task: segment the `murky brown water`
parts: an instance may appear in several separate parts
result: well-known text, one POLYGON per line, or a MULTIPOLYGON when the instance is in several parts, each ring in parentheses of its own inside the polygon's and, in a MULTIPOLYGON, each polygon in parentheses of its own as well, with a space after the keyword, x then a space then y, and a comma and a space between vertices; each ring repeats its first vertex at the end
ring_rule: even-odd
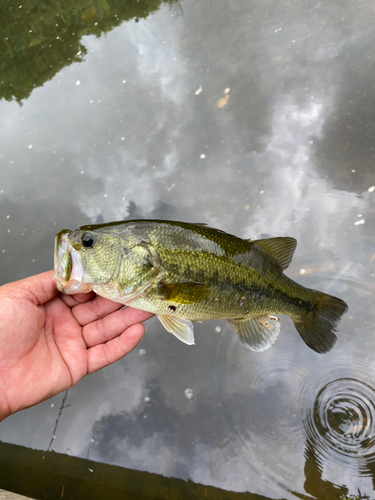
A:
POLYGON ((105 463, 186 479, 226 489, 279 498, 375 498, 375 317, 373 304, 375 257, 375 52, 375 9, 372 1, 282 2, 234 0, 209 2, 200 0, 119 2, 100 0, 63 5, 44 2, 7 2, 0 6, 1 85, 0 90, 0 277, 3 284, 53 267, 53 240, 55 232, 87 223, 142 217, 204 222, 243 237, 293 235, 299 243, 288 275, 302 284, 342 297, 349 305, 335 348, 328 354, 320 357, 305 346, 288 318, 282 318, 281 336, 271 350, 258 354, 245 349, 225 322, 207 322, 196 326, 196 346, 183 346, 153 319, 137 349, 123 360, 81 381, 67 392, 0 423, 0 440, 42 450, 52 450, 105 463))

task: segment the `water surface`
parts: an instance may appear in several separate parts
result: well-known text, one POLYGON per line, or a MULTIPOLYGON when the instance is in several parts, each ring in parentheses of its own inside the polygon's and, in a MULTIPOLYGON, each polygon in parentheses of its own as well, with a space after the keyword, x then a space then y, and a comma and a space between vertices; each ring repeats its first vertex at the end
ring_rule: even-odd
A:
POLYGON ((147 332, 136 350, 119 362, 80 381, 75 387, 37 406, 10 417, 0 425, 0 441, 184 479, 235 491, 245 491, 271 498, 344 498, 352 495, 375 498, 375 368, 373 360, 375 319, 373 306, 375 253, 375 105, 374 75, 375 12, 372 1, 284 2, 234 0, 209 2, 201 0, 120 2, 100 0, 63 5, 46 2, 6 3, 1 6, 0 33, 2 68, 0 92, 0 218, 0 276, 3 283, 53 268, 53 234, 65 227, 72 229, 88 223, 143 217, 205 222, 242 237, 293 236, 299 241, 288 275, 302 284, 346 299, 350 309, 340 325, 339 340, 331 353, 321 356, 306 348, 289 319, 283 317, 281 335, 271 350, 258 354, 245 348, 223 320, 196 325, 196 346, 186 346, 167 333, 155 319, 148 322, 147 332))

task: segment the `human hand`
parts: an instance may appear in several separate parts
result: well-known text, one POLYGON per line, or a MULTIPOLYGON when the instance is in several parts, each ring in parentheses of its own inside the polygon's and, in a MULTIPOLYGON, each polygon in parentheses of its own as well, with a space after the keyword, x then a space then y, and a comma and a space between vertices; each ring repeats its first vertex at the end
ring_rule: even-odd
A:
POLYGON ((52 270, 35 276, 1 286, 0 293, 0 421, 17 411, 36 404, 55 395, 77 383, 81 378, 118 360, 131 351, 138 343, 144 334, 145 328, 141 322, 150 318, 152 314, 128 307, 123 310, 122 305, 95 295, 93 292, 88 294, 64 295, 58 292, 52 270))

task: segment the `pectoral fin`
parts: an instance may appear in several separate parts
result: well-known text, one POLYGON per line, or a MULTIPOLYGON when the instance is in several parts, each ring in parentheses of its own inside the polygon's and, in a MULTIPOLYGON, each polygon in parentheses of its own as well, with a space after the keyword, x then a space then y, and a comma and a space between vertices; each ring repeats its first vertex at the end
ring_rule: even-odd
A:
MULTIPOLYGON (((151 268, 142 274, 141 274, 134 280, 130 282, 126 282, 125 284, 119 283, 117 289, 116 294, 108 295, 103 295, 103 291, 101 291, 101 295, 124 304, 129 304, 143 296, 146 289, 151 286, 153 278, 157 275, 157 270, 151 266, 151 268)), ((95 288, 94 291, 98 291, 95 288)))
POLYGON ((163 300, 177 303, 186 304, 192 304, 201 301, 209 295, 210 291, 208 287, 205 283, 193 282, 184 282, 180 283, 160 284, 158 287, 163 296, 163 300))
POLYGON ((250 349, 254 351, 263 351, 271 347, 279 335, 280 327, 279 319, 275 316, 269 315, 264 315, 256 318, 237 320, 228 320, 231 324, 242 342, 250 349))
POLYGON ((172 316, 162 315, 157 315, 158 318, 166 330, 174 335, 181 341, 186 344, 191 345, 195 345, 194 334, 194 330, 192 322, 186 319, 181 318, 172 316))

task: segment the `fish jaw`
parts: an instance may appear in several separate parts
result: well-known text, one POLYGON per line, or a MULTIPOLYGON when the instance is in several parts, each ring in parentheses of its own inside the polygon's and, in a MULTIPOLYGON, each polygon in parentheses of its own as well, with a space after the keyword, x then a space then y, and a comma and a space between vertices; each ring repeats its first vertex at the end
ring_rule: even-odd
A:
POLYGON ((93 289, 93 285, 89 283, 84 283, 85 279, 84 266, 82 260, 82 254, 73 247, 69 240, 69 235, 70 231, 64 230, 57 234, 55 238, 54 261, 54 276, 56 280, 56 284, 59 291, 65 294, 87 293, 93 289))

